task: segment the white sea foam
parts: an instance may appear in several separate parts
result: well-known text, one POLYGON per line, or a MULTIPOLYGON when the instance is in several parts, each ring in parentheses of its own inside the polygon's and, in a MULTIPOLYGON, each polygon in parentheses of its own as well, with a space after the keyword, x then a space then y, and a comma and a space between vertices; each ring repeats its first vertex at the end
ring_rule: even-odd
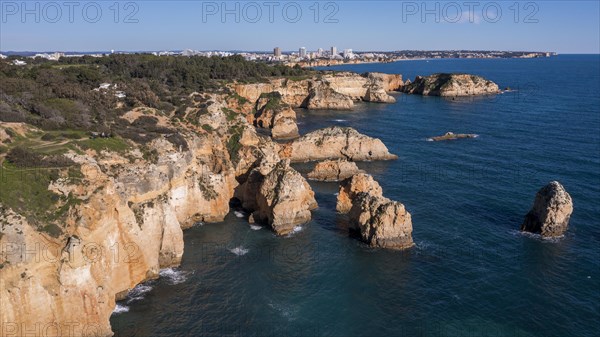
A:
POLYGON ((288 238, 293 236, 297 233, 301 232, 303 229, 303 227, 299 225, 297 226, 295 226, 291 232, 286 235, 288 238))
POLYGON ((246 215, 243 212, 239 211, 234 211, 235 216, 239 218, 242 218, 246 215))
POLYGON ((166 269, 162 269, 159 273, 160 277, 166 279, 166 280, 169 284, 174 285, 182 283, 186 281, 187 277, 190 273, 190 272, 185 271, 172 268, 167 268, 166 269))
POLYGON ((431 142, 435 141, 431 138, 427 138, 426 141, 431 142))
POLYGON ((261 230, 262 228, 262 226, 254 225, 250 225, 250 228, 253 230, 261 230))
POLYGON ((193 227, 202 226, 204 225, 204 223, 200 221, 196 222, 193 224, 193 227))
POLYGON ((564 235, 562 236, 547 238, 549 237, 544 237, 540 234, 517 230, 510 230, 509 233, 513 235, 523 236, 545 242, 557 242, 564 238, 564 235))
POLYGON ((122 313, 129 312, 129 307, 121 304, 117 303, 115 309, 113 310, 113 314, 118 314, 122 313))
POLYGON ((127 305, 135 301, 144 299, 145 295, 153 289, 153 287, 149 285, 145 284, 139 284, 129 292, 127 301, 127 305))
POLYGON ((234 248, 230 250, 232 253, 238 256, 242 256, 248 253, 249 251, 249 250, 244 248, 243 246, 239 246, 239 247, 234 248))
POLYGON ((335 196, 338 196, 339 194, 339 192, 334 193, 335 196))
POLYGON ((289 320, 290 321, 294 321, 296 318, 299 310, 296 306, 290 305, 282 305, 271 303, 267 304, 274 310, 278 312, 281 316, 289 320))
POLYGON ((333 122, 339 122, 337 123, 345 122, 348 120, 342 119, 334 119, 333 122))

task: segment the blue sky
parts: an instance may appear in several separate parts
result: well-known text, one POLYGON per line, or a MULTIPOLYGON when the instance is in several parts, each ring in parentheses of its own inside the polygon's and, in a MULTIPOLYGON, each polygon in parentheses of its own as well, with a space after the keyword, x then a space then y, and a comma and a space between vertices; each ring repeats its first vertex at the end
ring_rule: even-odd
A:
POLYGON ((309 50, 337 46, 339 50, 349 48, 359 51, 369 50, 436 49, 446 50, 451 49, 554 51, 561 53, 600 53, 600 1, 344 1, 153 1, 120 1, 116 7, 114 1, 16 1, 0 0, 0 51, 32 51, 177 50, 185 49, 208 50, 272 50, 276 45, 285 50, 296 50, 303 45, 309 50), (224 10, 230 11, 223 17, 224 10))

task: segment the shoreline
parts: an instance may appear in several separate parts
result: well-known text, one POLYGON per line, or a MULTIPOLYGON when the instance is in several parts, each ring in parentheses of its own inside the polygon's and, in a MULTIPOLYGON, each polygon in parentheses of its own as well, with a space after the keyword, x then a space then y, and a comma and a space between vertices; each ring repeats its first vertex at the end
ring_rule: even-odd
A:
MULTIPOLYGON (((402 58, 389 61, 360 61, 344 62, 332 64, 316 65, 309 65, 313 62, 292 62, 284 63, 286 66, 293 67, 297 65, 303 68, 311 69, 332 67, 339 66, 347 66, 365 64, 384 64, 400 62, 415 61, 427 61, 450 60, 489 60, 512 59, 530 59, 543 58, 541 57, 530 58, 522 57, 474 57, 470 58, 462 57, 454 57, 430 58, 424 57, 426 58, 402 58)), ((545 58, 551 58, 550 56, 545 58)), ((325 69, 319 69, 322 70, 327 70, 325 69)))

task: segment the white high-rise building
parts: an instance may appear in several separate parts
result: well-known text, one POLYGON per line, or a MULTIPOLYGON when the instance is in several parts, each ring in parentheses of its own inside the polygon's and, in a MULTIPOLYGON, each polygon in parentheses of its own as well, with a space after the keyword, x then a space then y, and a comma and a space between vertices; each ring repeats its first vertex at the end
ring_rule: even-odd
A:
POLYGON ((301 47, 299 50, 299 55, 301 58, 305 58, 307 56, 307 52, 305 47, 301 47))
POLYGON ((333 46, 331 48, 331 56, 334 57, 337 55, 337 47, 333 46))
POLYGON ((282 57, 281 56, 281 49, 279 47, 275 47, 274 50, 274 56, 278 58, 282 57))
POLYGON ((322 57, 323 55, 323 50, 322 48, 318 48, 317 55, 317 57, 322 57))
POLYGON ((343 53, 343 57, 346 58, 351 58, 353 57, 353 53, 352 49, 345 49, 343 53))

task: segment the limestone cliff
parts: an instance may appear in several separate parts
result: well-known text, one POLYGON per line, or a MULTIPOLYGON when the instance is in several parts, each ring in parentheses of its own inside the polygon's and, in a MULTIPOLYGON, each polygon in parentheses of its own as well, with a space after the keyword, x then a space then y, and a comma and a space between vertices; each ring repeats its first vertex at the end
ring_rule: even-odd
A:
POLYGON ((160 268, 179 265, 183 254, 183 239, 182 230, 197 221, 220 221, 229 211, 228 204, 237 183, 220 139, 209 135, 186 134, 189 150, 181 151, 163 138, 156 139, 149 146, 157 151, 156 162, 147 162, 138 151, 130 152, 131 160, 114 153, 94 155, 72 153, 67 154, 80 168, 82 176, 79 182, 56 180, 48 187, 59 193, 75 196, 82 202, 69 208, 63 235, 55 237, 37 229, 25 218, 6 208, 1 213, 2 236, 0 240, 3 246, 0 295, 2 302, 1 320, 7 329, 16 329, 16 335, 24 333, 24 328, 39 329, 52 323, 64 330, 73 328, 75 335, 84 335, 91 331, 100 335, 111 335, 109 318, 115 306, 115 299, 139 283, 157 277, 160 268), (69 327, 74 321, 78 325, 69 327))
POLYGON ((252 102, 256 102, 262 95, 274 92, 280 93, 283 101, 292 107, 297 108, 322 109, 334 109, 343 110, 352 109, 356 101, 391 103, 396 100, 387 92, 400 90, 403 84, 401 75, 374 73, 363 74, 347 73, 333 73, 298 80, 284 79, 272 79, 265 83, 247 84, 231 84, 232 89, 239 95, 252 102))
POLYGON ((252 122, 254 126, 267 129, 270 129, 273 139, 286 139, 297 138, 299 135, 298 128, 296 122, 296 112, 288 105, 281 102, 281 95, 277 92, 273 92, 271 93, 262 95, 258 100, 255 107, 256 112, 252 116, 252 122))
MULTIPOLYGON (((274 138, 288 136, 297 132, 292 107, 307 107, 312 103, 315 108, 330 106, 340 97, 351 103, 360 100, 391 101, 385 92, 397 89, 402 82, 400 76, 346 74, 301 80, 275 79, 263 84, 235 84, 237 96, 231 93, 192 93, 189 98, 195 105, 169 114, 144 107, 134 109, 123 115, 124 124, 150 125, 148 130, 158 130, 160 135, 147 142, 143 131, 132 136, 144 140, 142 144, 120 138, 119 147, 103 149, 98 144, 113 144, 117 140, 79 140, 48 143, 53 146, 74 145, 64 148, 70 167, 62 169, 42 190, 51 191, 52 197, 60 201, 60 226, 56 227, 0 204, 0 303, 0 330, 9 335, 22 335, 33 329, 38 336, 49 326, 62 335, 112 335, 109 319, 116 302, 141 282, 158 277, 160 268, 180 265, 183 254, 183 230, 198 222, 219 222, 229 211, 229 202, 234 196, 241 201, 243 207, 253 212, 253 218, 268 225, 278 234, 283 235, 311 219, 311 210, 317 207, 313 192, 304 178, 289 165, 289 160, 298 161, 337 158, 357 160, 395 159, 380 140, 361 135, 353 129, 333 128, 317 131, 290 143, 281 145, 255 131, 253 123, 268 124, 274 138), (263 93, 279 92, 285 108, 263 109, 264 114, 253 115, 269 104, 257 105, 263 93), (92 144, 87 149, 78 146, 84 143, 92 144)), ((8 144, 13 136, 0 127, 2 141, 8 144)), ((12 125, 13 131, 23 126, 12 125)))

